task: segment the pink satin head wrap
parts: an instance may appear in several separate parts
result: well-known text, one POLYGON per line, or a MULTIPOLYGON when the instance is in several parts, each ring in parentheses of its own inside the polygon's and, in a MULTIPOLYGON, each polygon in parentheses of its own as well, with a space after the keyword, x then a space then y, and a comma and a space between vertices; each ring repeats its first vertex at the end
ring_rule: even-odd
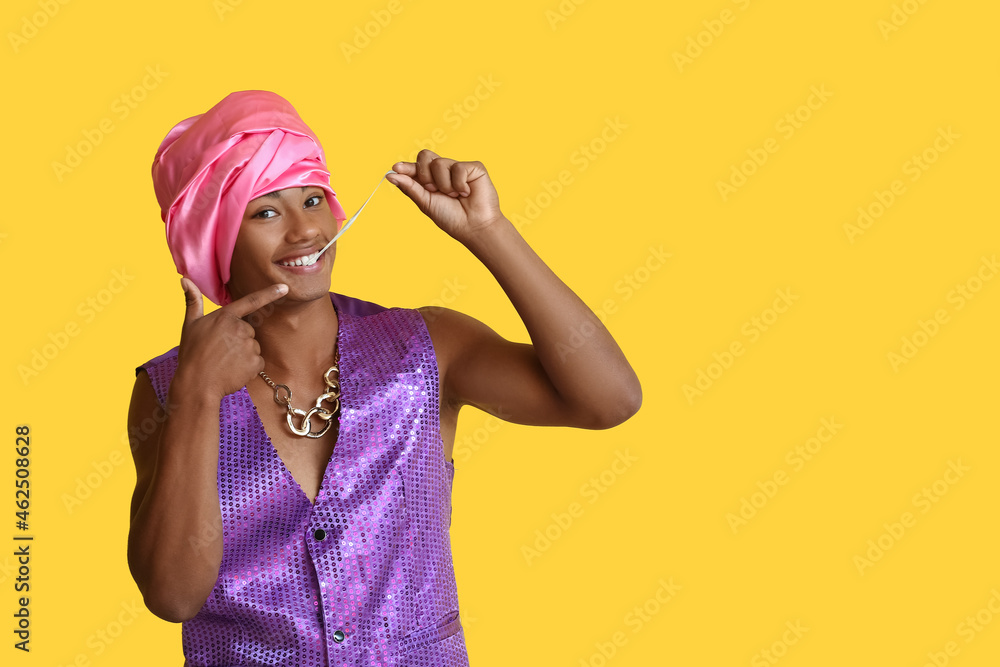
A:
POLYGON ((190 278, 209 299, 222 306, 232 301, 225 284, 230 280, 231 258, 246 207, 251 200, 273 191, 302 186, 318 186, 325 190, 328 203, 339 225, 347 218, 330 186, 324 153, 319 140, 287 101, 277 94, 265 91, 240 91, 229 95, 205 113, 187 119, 174 126, 160 145, 152 164, 152 177, 166 231, 167 242, 179 273, 190 278))

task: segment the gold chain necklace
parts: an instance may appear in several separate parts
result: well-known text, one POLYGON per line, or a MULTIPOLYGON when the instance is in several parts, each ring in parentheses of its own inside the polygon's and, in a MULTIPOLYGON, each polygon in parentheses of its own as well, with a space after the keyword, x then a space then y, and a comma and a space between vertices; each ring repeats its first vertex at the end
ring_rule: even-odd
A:
POLYGON ((335 351, 335 362, 324 374, 323 378, 326 386, 326 391, 316 399, 314 406, 307 411, 293 408, 291 403, 292 392, 286 385, 274 383, 263 371, 259 372, 260 377, 275 390, 274 398, 275 402, 286 407, 286 420, 289 428, 294 434, 311 438, 318 438, 324 435, 332 424, 332 418, 339 415, 340 409, 339 361, 339 345, 335 351), (319 431, 311 431, 311 417, 316 417, 326 423, 319 431), (334 403, 333 409, 322 408, 322 403, 330 401, 334 403), (293 416, 301 418, 300 426, 296 427, 293 422, 293 416))

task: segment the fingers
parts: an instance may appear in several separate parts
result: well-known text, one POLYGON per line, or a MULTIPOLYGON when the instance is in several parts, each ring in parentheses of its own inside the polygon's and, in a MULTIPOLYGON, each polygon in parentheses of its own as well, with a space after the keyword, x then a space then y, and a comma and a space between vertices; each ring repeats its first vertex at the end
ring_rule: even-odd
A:
POLYGON ((399 172, 395 174, 387 176, 387 180, 398 188, 412 200, 417 204, 418 208, 426 213, 429 211, 431 194, 419 183, 410 176, 399 172))
POLYGON ((438 191, 446 195, 455 196, 456 194, 452 186, 451 165, 456 163, 439 159, 430 163, 430 172, 438 191))
MULTIPOLYGON (((470 176, 472 180, 479 176, 478 171, 486 172, 480 162, 461 162, 448 158, 442 158, 432 151, 425 149, 419 152, 415 163, 407 162, 397 162, 392 169, 398 174, 406 175, 417 182, 428 192, 439 192, 454 198, 471 196, 471 189, 469 184, 470 176)), ((390 182, 399 185, 399 180, 389 178, 390 182)))
MULTIPOLYGON (((393 165, 392 170, 394 172, 398 175, 406 175, 412 177, 416 176, 416 167, 415 163, 409 162, 398 162, 393 165)), ((387 178, 392 178, 392 174, 388 174, 387 178)))
POLYGON ((452 196, 459 197, 457 196, 468 197, 471 193, 471 189, 468 184, 467 180, 474 167, 469 167, 469 163, 456 163, 452 164, 449 173, 451 184, 453 191, 446 193, 452 196))
POLYGON ((417 156, 416 169, 416 179, 426 189, 431 192, 436 192, 438 189, 434 181, 431 166, 433 162, 440 159, 438 155, 432 151, 425 149, 419 152, 417 156))
POLYGON ((256 291, 228 304, 222 308, 239 318, 243 317, 260 309, 285 295, 288 291, 288 286, 280 283, 256 291))
POLYGON ((193 321, 203 316, 203 300, 201 292, 193 282, 185 277, 181 277, 181 284, 184 291, 186 304, 185 320, 185 324, 193 321))

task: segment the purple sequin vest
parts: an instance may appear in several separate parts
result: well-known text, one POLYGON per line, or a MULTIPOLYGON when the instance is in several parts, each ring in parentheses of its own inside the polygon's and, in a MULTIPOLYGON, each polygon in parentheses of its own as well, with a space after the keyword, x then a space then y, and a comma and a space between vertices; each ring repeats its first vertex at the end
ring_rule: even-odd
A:
MULTIPOLYGON (((222 517, 224 550, 217 583, 197 616, 182 625, 183 646, 187 665, 333 665, 403 667, 459 667, 468 665, 450 547, 451 493, 454 466, 445 460, 439 428, 438 370, 431 340, 419 311, 387 308, 331 293, 339 318, 342 400, 340 432, 314 504, 310 503, 275 451, 245 387, 221 400, 218 484, 222 517)), ((176 348, 143 365, 162 404, 178 362, 176 348)))

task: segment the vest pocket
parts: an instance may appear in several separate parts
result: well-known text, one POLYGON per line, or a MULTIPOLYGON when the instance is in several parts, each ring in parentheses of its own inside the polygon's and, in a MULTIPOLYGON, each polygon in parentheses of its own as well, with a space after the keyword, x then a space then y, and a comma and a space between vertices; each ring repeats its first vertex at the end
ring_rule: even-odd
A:
POLYGON ((403 657, 424 648, 445 640, 459 632, 462 628, 458 611, 453 611, 440 619, 435 625, 419 629, 397 641, 393 647, 392 655, 403 657))

